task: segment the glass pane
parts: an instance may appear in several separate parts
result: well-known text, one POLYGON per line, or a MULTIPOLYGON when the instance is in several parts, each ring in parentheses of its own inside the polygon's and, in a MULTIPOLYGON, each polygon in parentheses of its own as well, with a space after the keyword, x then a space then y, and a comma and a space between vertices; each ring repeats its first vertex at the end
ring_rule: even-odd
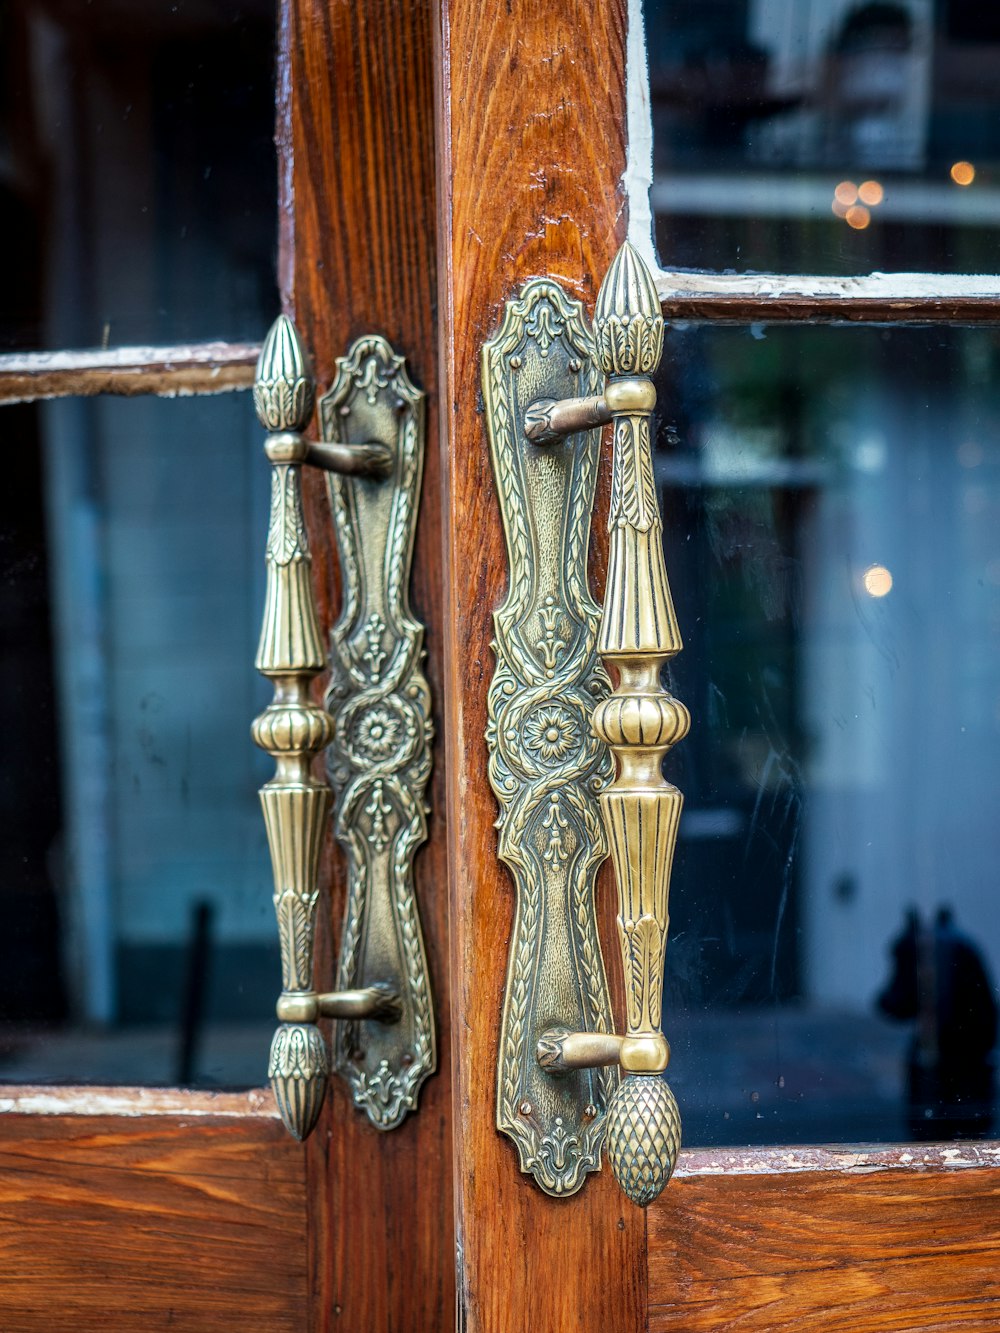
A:
POLYGON ((0 703, 0 820, 0 1081, 19 1082, 262 1084, 280 976, 265 837, 255 793, 273 766, 249 741, 249 724, 270 693, 252 668, 263 598, 263 553, 269 494, 268 469, 247 393, 195 399, 69 400, 3 410, 11 477, 0 498, 0 617, 4 625, 0 703))
POLYGON ((211 338, 256 339, 277 305, 275 272, 276 204, 273 69, 275 7, 272 0, 186 5, 160 0, 94 0, 87 4, 44 6, 0 0, 0 237, 10 282, 0 314, 0 350, 181 342, 211 338))
POLYGON ((653 200, 660 256, 668 267, 834 274, 894 271, 995 272, 1000 211, 1000 10, 979 0, 644 0, 648 36, 655 157, 653 200))
POLYGON ((994 1117, 992 1067, 1000 954, 996 883, 1000 836, 996 807, 1000 750, 1000 332, 984 329, 700 328, 669 331, 661 376, 656 463, 664 500, 668 567, 686 646, 673 665, 673 690, 692 712, 691 734, 668 759, 668 771, 686 795, 672 893, 664 1028, 675 1050, 671 1070, 689 1145, 943 1138, 987 1133, 994 1117))

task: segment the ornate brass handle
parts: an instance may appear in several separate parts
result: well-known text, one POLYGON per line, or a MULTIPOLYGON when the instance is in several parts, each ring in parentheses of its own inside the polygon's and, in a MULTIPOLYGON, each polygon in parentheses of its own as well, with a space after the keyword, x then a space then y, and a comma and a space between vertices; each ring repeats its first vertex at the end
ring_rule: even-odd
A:
MULTIPOLYGON (((311 584, 311 560, 301 498, 301 467, 312 465, 339 476, 373 481, 340 483, 393 490, 383 507, 413 511, 420 469, 411 456, 423 443, 410 415, 398 430, 401 362, 381 339, 360 340, 341 364, 341 384, 360 368, 369 403, 377 404, 386 391, 393 396, 388 439, 306 441, 301 435, 313 412, 315 388, 307 357, 291 320, 280 315, 267 335, 257 367, 253 404, 267 435, 265 449, 272 466, 272 496, 268 537, 265 613, 255 666, 274 686, 274 700, 252 726, 253 739, 276 760, 276 774, 260 791, 273 868, 275 905, 281 948, 283 990, 276 1007, 280 1025, 272 1042, 268 1072, 282 1119, 295 1138, 304 1139, 315 1125, 325 1094, 330 1067, 325 1041, 316 1023, 320 1017, 340 1018, 342 1032, 350 1033, 351 1068, 344 1071, 356 1098, 379 1128, 392 1128, 415 1104, 419 1084, 434 1067, 433 1027, 427 974, 410 872, 412 853, 425 831, 421 786, 429 770, 429 720, 422 737, 408 736, 410 750, 427 756, 415 780, 411 752, 402 762, 394 751, 380 752, 381 765, 359 758, 350 788, 418 785, 416 827, 408 830, 408 852, 398 858, 391 883, 370 869, 363 853, 353 861, 340 970, 341 990, 323 993, 313 990, 314 937, 322 840, 335 796, 326 782, 314 775, 314 761, 336 738, 335 718, 310 697, 311 682, 327 665, 311 584), (375 1025, 397 1024, 388 1045, 372 1033, 365 1044, 377 1053, 381 1098, 372 1103, 363 1068, 367 1054, 356 1035, 363 1019, 375 1025), (387 935, 401 922, 411 945, 402 962, 387 935), (370 937, 382 967, 374 978, 358 941, 370 937), (405 479, 389 479, 401 467, 405 479), (396 502, 402 486, 406 502, 396 502)), ((410 542, 383 556, 405 599, 410 542)), ((411 627, 379 624, 397 659, 407 659, 411 627)), ((354 558, 350 535, 338 531, 343 564, 354 558)), ((333 635, 341 650, 335 665, 344 667, 343 617, 333 635)), ((370 843, 372 838, 340 826, 337 834, 370 843)), ((416 698, 429 709, 427 693, 410 683, 416 698)), ((394 818, 392 801, 386 802, 382 828, 394 818)), ((342 817, 344 790, 341 782, 336 811, 342 817)), ((338 399, 350 416, 349 392, 338 399)), ((357 581, 357 569, 349 566, 346 577, 357 581)))
POLYGON ((618 671, 618 687, 593 711, 594 732, 615 754, 618 773, 599 799, 610 844, 618 890, 618 931, 624 970, 627 1027, 625 1037, 551 1031, 539 1040, 538 1061, 553 1072, 617 1062, 624 1074, 608 1111, 607 1146, 612 1170, 630 1200, 644 1206, 656 1198, 672 1175, 680 1142, 680 1118, 675 1099, 664 1077, 670 1049, 660 1029, 670 875, 683 797, 662 775, 662 760, 669 749, 686 735, 691 721, 687 709, 662 688, 661 666, 683 648, 664 565, 661 520, 651 460, 649 418, 656 399, 650 376, 660 362, 664 327, 654 283, 639 253, 626 242, 613 261, 598 296, 594 324, 598 355, 609 382, 602 397, 545 405, 533 415, 549 423, 534 438, 553 438, 559 427, 579 421, 614 421, 609 567, 599 640, 601 660, 618 671))
POLYGON ((512 870, 517 897, 499 1044, 497 1125, 517 1146, 521 1165, 547 1193, 562 1197, 579 1190, 606 1142, 613 1170, 628 1198, 644 1206, 659 1194, 673 1171, 680 1140, 679 1111, 663 1075, 670 1055, 660 1024, 669 878, 683 796, 660 772, 663 755, 688 731, 689 715, 660 685, 660 668, 682 648, 666 575, 649 434, 655 392, 650 377, 661 357, 664 326, 653 281, 639 254, 627 243, 618 253, 600 289, 592 335, 580 307, 552 279, 534 278, 507 305, 502 327, 483 349, 483 398, 510 567, 509 594, 495 615, 497 666, 489 696, 490 777, 500 805, 499 854, 512 870), (619 890, 618 930, 625 975, 626 1032, 615 1036, 594 908, 594 875, 610 847, 619 890), (609 573, 603 611, 595 606, 586 587, 586 556, 601 425, 614 421, 609 573), (601 662, 619 675, 613 694, 601 662))

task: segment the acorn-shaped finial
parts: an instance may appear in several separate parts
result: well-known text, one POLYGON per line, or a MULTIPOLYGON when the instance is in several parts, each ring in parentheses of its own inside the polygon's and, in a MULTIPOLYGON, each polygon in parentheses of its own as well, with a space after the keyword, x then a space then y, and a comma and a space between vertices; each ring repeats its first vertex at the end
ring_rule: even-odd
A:
POLYGON ((299 1141, 304 1140, 313 1129, 322 1107, 330 1071, 326 1043, 320 1030, 312 1024, 281 1024, 275 1032, 271 1047, 268 1072, 281 1118, 289 1132, 299 1141))
POLYGON ((628 1075, 621 1081, 609 1108, 607 1126, 607 1151, 614 1175, 622 1190, 633 1203, 645 1207, 656 1199, 668 1182, 675 1167, 681 1139, 681 1121, 676 1101, 666 1080, 656 1075, 628 1075))
POLYGON ((270 432, 304 430, 312 414, 315 394, 315 387, 311 363, 292 321, 282 314, 274 321, 263 344, 256 368, 253 395, 254 406, 261 425, 270 432))
POLYGON ((656 370, 662 351, 664 323, 654 281, 641 255, 627 240, 619 250, 610 266, 599 291, 594 318, 594 331, 602 368, 607 376, 648 375, 656 370))

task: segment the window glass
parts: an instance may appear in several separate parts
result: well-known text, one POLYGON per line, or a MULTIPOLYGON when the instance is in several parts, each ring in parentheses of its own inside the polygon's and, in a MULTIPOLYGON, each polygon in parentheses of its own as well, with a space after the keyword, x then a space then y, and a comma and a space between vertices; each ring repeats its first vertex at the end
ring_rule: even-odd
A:
POLYGON ((660 256, 666 266, 836 275, 880 271, 995 272, 1000 217, 1000 9, 979 0, 645 0, 654 138, 653 203, 660 256))
POLYGON ((10 285, 0 313, 0 350, 182 342, 215 338, 256 340, 277 304, 275 279, 276 185, 273 76, 275 7, 272 0, 179 4, 166 0, 104 0, 46 5, 0 0, 0 236, 10 285))
POLYGON ((1000 913, 996 911, 1000 832, 996 809, 1000 758, 1000 332, 986 329, 693 327, 669 329, 658 390, 656 464, 664 502, 667 563, 686 648, 671 666, 672 689, 692 713, 691 734, 667 759, 667 772, 685 794, 671 898, 664 1026, 674 1051, 670 1076, 683 1109, 688 1145, 975 1137, 994 1124, 993 1069, 1000 948, 1000 913))
POLYGON ((72 399, 2 410, 11 481, 0 493, 0 618, 4 625, 0 687, 0 921, 0 1081, 254 1086, 263 1082, 280 976, 268 854, 256 793, 274 767, 249 739, 249 725, 270 694, 252 667, 262 607, 269 478, 248 393, 189 399, 72 399))

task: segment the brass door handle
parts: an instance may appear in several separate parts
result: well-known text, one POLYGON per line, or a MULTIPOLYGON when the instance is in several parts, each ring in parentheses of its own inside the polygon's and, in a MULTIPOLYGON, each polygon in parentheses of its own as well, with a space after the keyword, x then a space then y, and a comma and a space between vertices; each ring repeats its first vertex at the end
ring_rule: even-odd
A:
MULTIPOLYGON (((671 1053, 660 1028, 670 875, 683 799, 681 792, 662 775, 662 761, 668 750, 686 735, 691 721, 686 707, 662 689, 661 667, 683 648, 665 570, 661 519, 652 466, 649 420, 656 396, 650 377, 661 357, 664 325, 654 283, 640 255, 626 241, 613 262, 598 294, 594 323, 598 354, 609 382, 602 403, 614 425, 609 564, 599 643, 603 663, 617 669, 619 683, 611 696, 595 708, 594 733, 610 747, 617 761, 617 775, 599 797, 611 848, 618 893, 617 925, 624 972, 627 1028, 597 1058, 614 1057, 624 1075, 609 1110, 607 1149, 615 1176, 630 1199, 644 1205, 656 1198, 672 1175, 682 1134, 677 1104, 663 1076, 671 1053)), ((557 1042, 567 1065, 590 1034, 576 1034, 557 1042)))
POLYGON ((314 410, 315 387, 308 358, 291 320, 280 315, 264 341, 252 394, 272 471, 265 608, 256 666, 274 685, 274 700, 252 726, 253 739, 276 760, 276 774, 260 791, 273 870, 283 983, 268 1070, 281 1118, 294 1137, 304 1140, 317 1122, 331 1066, 318 1019, 337 1018, 336 1064, 377 1129, 393 1128, 415 1105, 420 1085, 436 1065, 429 979, 413 888, 412 857, 426 835, 424 792, 430 768, 430 698, 420 667, 422 629, 408 613, 407 588, 423 453, 422 395, 409 383, 403 362, 381 338, 360 339, 338 363, 338 380, 319 406, 327 434, 358 437, 309 442, 302 435, 314 410), (337 480, 330 488, 345 585, 345 608, 331 634, 330 661, 322 641, 311 581, 311 558, 302 504, 301 470, 306 465, 319 467, 337 480), (332 809, 338 838, 348 847, 349 885, 337 989, 320 993, 312 987, 321 848, 332 809), (311 682, 329 665, 332 673, 326 709, 311 698, 311 682), (326 750, 336 793, 313 772, 315 758, 326 750), (359 512, 375 514, 366 529, 377 551, 360 550, 359 512), (377 728, 390 743, 371 742, 377 728))
MULTIPOLYGON (((508 393, 486 398, 495 466, 501 461, 495 442, 516 416, 524 458, 558 448, 612 420, 614 435, 608 579, 596 647, 604 664, 617 672, 618 686, 592 709, 593 736, 615 756, 617 775, 597 795, 618 888, 618 932, 624 971, 627 1022, 623 1036, 610 1033, 603 1012, 595 1011, 582 1030, 540 1023, 543 1006, 537 1007, 533 1055, 551 1082, 577 1080, 570 1101, 588 1096, 592 1123, 601 1122, 614 1175, 631 1201, 644 1206, 657 1197, 673 1173, 680 1141, 680 1118, 674 1097, 663 1077, 670 1049, 660 1029, 670 873, 683 797, 662 775, 661 764, 665 753, 688 732, 688 710, 661 687, 660 670, 683 647, 667 581, 650 445, 649 420, 656 396, 650 377, 661 359, 664 327, 654 283, 639 253, 626 242, 615 257, 598 294, 591 355, 608 381, 603 391, 561 398, 551 391, 552 318, 546 317, 548 345, 522 382, 519 375, 526 353, 518 351, 508 393), (618 1067, 623 1075, 607 1099, 606 1115, 582 1073, 618 1067)), ((585 957, 596 936, 595 921, 575 932, 562 930, 557 938, 570 948, 569 975, 594 967, 585 957)), ((545 871, 536 864, 531 889, 545 904, 537 914, 541 921, 559 910, 545 871)), ((569 987, 553 979, 545 1009, 582 1012, 569 987)), ((539 965, 547 962, 556 941, 552 929, 539 925, 533 945, 539 965)), ((583 820, 573 838, 603 855, 600 837, 583 820)), ((502 497, 511 491, 511 471, 496 466, 502 497)), ((508 977, 508 1006, 520 973, 513 960, 508 977)), ((484 375, 494 365, 496 340, 484 352, 484 375)), ((563 1154, 581 1156, 580 1134, 563 1154)), ((565 1130, 565 1103, 551 1133, 565 1130)), ((506 1031, 501 1038, 502 1053, 510 1047, 506 1031)), ((514 552, 507 523, 514 579, 514 552)), ((521 941, 523 912, 516 921, 521 941)), ((583 1182, 578 1170, 572 1188, 583 1182)))

